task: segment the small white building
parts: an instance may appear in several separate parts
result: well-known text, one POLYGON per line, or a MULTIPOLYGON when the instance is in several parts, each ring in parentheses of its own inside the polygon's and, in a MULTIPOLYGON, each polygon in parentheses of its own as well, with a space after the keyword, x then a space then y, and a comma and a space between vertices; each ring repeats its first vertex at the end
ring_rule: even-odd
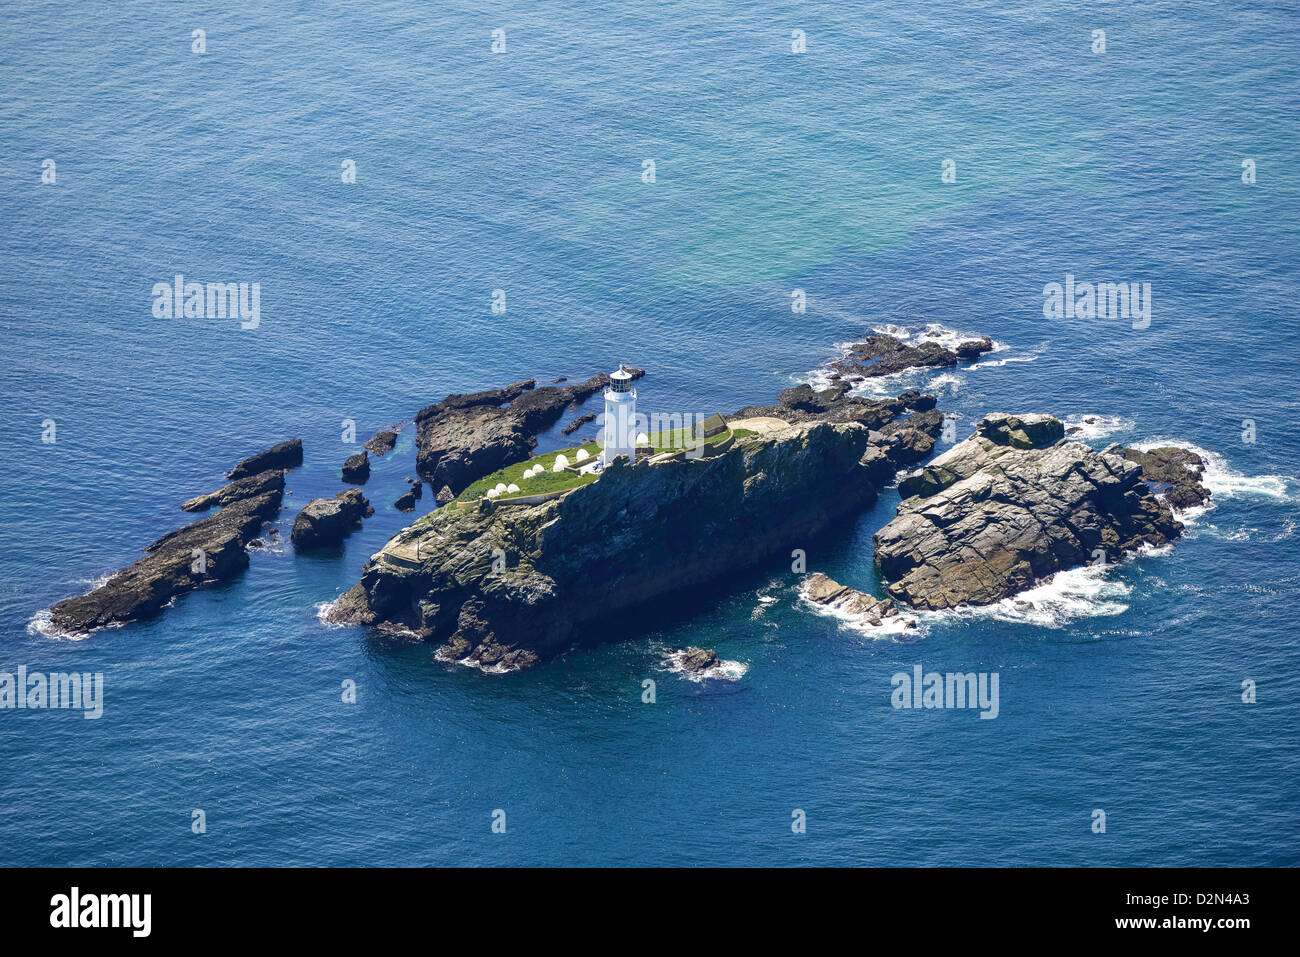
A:
POLYGON ((601 466, 606 467, 620 456, 627 456, 630 463, 635 464, 636 451, 635 438, 636 390, 632 388, 632 377, 621 364, 617 370, 610 374, 610 385, 604 394, 605 401, 603 447, 601 455, 601 466))

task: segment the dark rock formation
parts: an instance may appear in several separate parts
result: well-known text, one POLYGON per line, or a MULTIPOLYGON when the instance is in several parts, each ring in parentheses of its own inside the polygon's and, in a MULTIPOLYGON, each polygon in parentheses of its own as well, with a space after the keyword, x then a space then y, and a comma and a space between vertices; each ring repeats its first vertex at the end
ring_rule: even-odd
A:
POLYGON ((521 668, 561 649, 578 636, 605 633, 584 627, 680 589, 707 583, 803 546, 876 498, 877 490, 864 459, 873 434, 858 424, 809 423, 742 438, 721 451, 700 458, 632 466, 619 459, 597 481, 535 506, 438 509, 397 535, 365 567, 361 581, 336 602, 328 615, 334 622, 401 624, 440 644, 439 656, 495 668, 521 668), (504 554, 504 569, 493 561, 504 554))
POLYGON ((291 539, 296 549, 302 550, 340 544, 347 535, 360 526, 362 518, 374 513, 360 489, 349 489, 338 493, 331 499, 314 499, 298 513, 293 524, 291 539))
POLYGON ((381 457, 394 448, 400 431, 405 424, 405 420, 391 426, 387 429, 379 431, 369 440, 365 442, 363 448, 379 457, 381 457))
POLYGON ((437 505, 442 506, 447 504, 454 500, 455 496, 449 486, 444 485, 435 496, 435 501, 437 505))
POLYGON ((51 625, 64 632, 84 633, 96 628, 154 617, 173 599, 204 584, 232 578, 249 565, 245 546, 253 541, 266 521, 273 519, 280 508, 283 480, 259 493, 226 501, 222 510, 159 538, 145 549, 145 556, 117 573, 89 593, 60 601, 51 608, 51 625))
POLYGON ((959 358, 967 360, 976 358, 993 350, 993 342, 989 337, 984 336, 974 340, 968 340, 958 343, 953 350, 959 358))
MULTIPOLYGON (((885 619, 898 616, 898 609, 890 599, 879 599, 841 584, 821 573, 814 573, 806 577, 803 588, 803 597, 812 603, 836 610, 865 622, 878 625, 885 619)), ((908 621, 907 626, 914 627, 915 621, 908 621)))
POLYGON ((934 341, 924 340, 913 346, 891 335, 876 334, 861 342, 847 346, 843 357, 830 365, 841 376, 848 378, 869 378, 890 375, 916 368, 955 366, 960 359, 972 359, 993 349, 993 342, 987 337, 962 342, 951 350, 934 341))
POLYGON ((263 452, 243 460, 225 476, 230 480, 240 479, 273 469, 285 469, 300 466, 303 460, 302 443, 300 439, 293 439, 278 444, 263 452))
POLYGON ((342 468, 342 481, 353 484, 364 484, 370 476, 370 466, 367 450, 362 451, 349 457, 345 462, 342 468))
POLYGON ((569 435, 575 432, 584 425, 593 421, 598 417, 593 413, 589 413, 580 416, 574 419, 566 425, 561 430, 564 435, 569 435))
POLYGON ((996 414, 981 420, 973 436, 944 453, 916 474, 900 482, 901 501, 896 518, 874 535, 876 564, 888 581, 891 597, 914 608, 934 609, 995 602, 1029 587, 1059 571, 1103 558, 1111 562, 1143 544, 1164 545, 1183 531, 1166 504, 1158 500, 1143 481, 1142 468, 1113 451, 1097 452, 1083 444, 1064 440, 1062 422, 1047 415, 1014 416, 996 414))
POLYGON ((414 511, 417 502, 422 496, 423 482, 415 482, 395 501, 394 505, 399 511, 408 512, 414 511))
POLYGON ((718 656, 713 650, 689 647, 677 658, 677 662, 683 671, 689 674, 700 674, 718 666, 719 662, 718 656))
POLYGON ((1126 460, 1136 463, 1142 469, 1142 478, 1174 508, 1185 509, 1202 505, 1210 498, 1210 491, 1200 482, 1205 466, 1204 460, 1191 450, 1175 447, 1159 447, 1145 452, 1126 448, 1122 453, 1126 460))
POLYGON ((225 506, 241 499, 253 497, 270 492, 282 493, 285 487, 284 472, 278 469, 269 470, 235 480, 217 491, 192 498, 181 505, 182 511, 193 512, 205 511, 215 506, 225 506))
POLYGON ((608 376, 601 374, 577 385, 564 387, 550 386, 535 388, 535 380, 529 379, 499 389, 468 395, 453 395, 420 411, 415 418, 417 429, 417 472, 434 487, 448 486, 455 495, 479 478, 531 456, 538 433, 553 425, 567 407, 590 397, 608 384, 608 376))

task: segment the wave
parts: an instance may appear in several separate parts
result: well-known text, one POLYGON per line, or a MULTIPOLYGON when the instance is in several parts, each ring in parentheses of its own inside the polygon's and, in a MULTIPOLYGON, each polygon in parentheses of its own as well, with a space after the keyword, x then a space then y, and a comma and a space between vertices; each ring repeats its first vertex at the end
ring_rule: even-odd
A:
POLYGON ((686 650, 676 650, 663 656, 663 664, 670 671, 698 683, 711 679, 737 681, 748 671, 748 665, 738 661, 719 659, 717 666, 698 672, 687 672, 680 663, 686 654, 686 650))
POLYGON ((807 599, 806 584, 799 587, 799 598, 804 607, 815 614, 837 620, 842 626, 874 639, 896 639, 905 637, 910 639, 922 636, 926 630, 916 616, 901 609, 897 615, 886 617, 877 622, 835 606, 825 605, 807 599))
POLYGON ((1068 416, 1064 421, 1068 438, 1086 441, 1098 439, 1117 433, 1131 432, 1135 427, 1135 421, 1119 416, 1109 416, 1094 414, 1068 416))
POLYGON ((1081 618, 1119 615, 1130 607, 1121 600, 1130 594, 1131 586, 1108 578, 1110 566, 1084 566, 1055 573, 1048 579, 1026 590, 987 606, 965 606, 939 611, 917 612, 922 621, 941 623, 963 618, 987 618, 1000 621, 1058 628, 1081 618))
MULTIPOLYGON (((101 629, 94 629, 82 632, 65 630, 58 628, 52 624, 52 612, 50 608, 45 608, 35 613, 27 623, 26 630, 29 635, 69 641, 81 641, 89 637, 92 632, 101 629)), ((118 622, 102 627, 107 628, 122 628, 122 623, 118 622)))
MULTIPOLYGON (((1205 464, 1199 480, 1212 494, 1206 504, 1185 509, 1174 509, 1174 516, 1187 526, 1195 526, 1205 514, 1217 508, 1223 500, 1241 498, 1268 499, 1280 502, 1295 501, 1295 488, 1300 482, 1295 477, 1281 474, 1246 475, 1231 467, 1223 455, 1180 439, 1160 437, 1134 444, 1133 448, 1144 451, 1164 446, 1175 446, 1189 450, 1201 457, 1205 464)), ((1240 540, 1238 533, 1221 533, 1221 529, 1211 531, 1220 533, 1216 537, 1240 540)))

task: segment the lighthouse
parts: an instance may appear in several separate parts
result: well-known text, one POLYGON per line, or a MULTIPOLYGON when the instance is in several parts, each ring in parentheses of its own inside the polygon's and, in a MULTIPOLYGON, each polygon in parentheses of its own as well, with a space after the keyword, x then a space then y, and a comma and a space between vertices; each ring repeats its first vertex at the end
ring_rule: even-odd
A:
POLYGON ((627 456, 630 463, 635 464, 635 421, 636 391, 632 387, 633 377, 620 365, 617 370, 610 374, 610 385, 604 394, 605 401, 603 447, 601 458, 601 467, 607 467, 620 455, 627 456))

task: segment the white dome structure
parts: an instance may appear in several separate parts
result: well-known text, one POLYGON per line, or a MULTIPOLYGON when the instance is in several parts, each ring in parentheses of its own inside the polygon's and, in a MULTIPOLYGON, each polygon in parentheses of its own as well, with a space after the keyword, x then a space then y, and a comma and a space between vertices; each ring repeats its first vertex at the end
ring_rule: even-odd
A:
POLYGON ((516 493, 520 491, 520 487, 516 484, 511 483, 508 487, 506 491, 509 493, 516 493))
POLYGON ((486 496, 487 498, 492 499, 499 497, 500 493, 496 488, 492 488, 487 491, 486 496))
POLYGON ((498 483, 495 487, 495 489, 498 493, 507 491, 507 484, 503 483, 498 483))
POLYGON ((551 470, 556 473, 563 472, 569 464, 567 457, 563 454, 557 455, 557 457, 551 470))
POLYGON ((585 449, 579 448, 575 455, 575 462, 581 462, 587 459, 589 455, 585 449))
POLYGON ((644 446, 649 444, 649 438, 647 433, 641 432, 636 437, 636 442, 638 446, 644 446))

